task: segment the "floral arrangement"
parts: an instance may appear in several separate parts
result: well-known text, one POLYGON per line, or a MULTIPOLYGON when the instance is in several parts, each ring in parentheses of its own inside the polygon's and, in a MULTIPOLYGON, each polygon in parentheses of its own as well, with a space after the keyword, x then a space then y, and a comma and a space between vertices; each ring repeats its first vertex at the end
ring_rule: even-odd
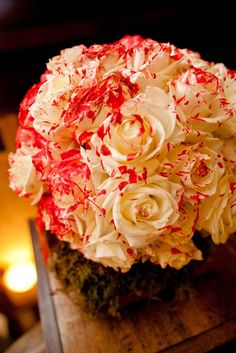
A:
POLYGON ((210 63, 201 59, 198 54, 186 49, 179 49, 168 43, 159 43, 150 39, 127 36, 113 44, 92 46, 87 48, 83 45, 63 50, 60 55, 51 59, 40 81, 29 90, 21 104, 19 115, 20 126, 17 135, 17 151, 10 155, 10 187, 20 196, 29 197, 33 204, 38 204, 39 213, 47 229, 61 240, 68 242, 88 259, 124 272, 128 271, 135 262, 149 260, 165 269, 166 265, 179 269, 193 259, 201 260, 203 256, 192 240, 195 231, 199 231, 198 236, 211 236, 214 243, 224 243, 236 228, 236 74, 221 64, 210 63))

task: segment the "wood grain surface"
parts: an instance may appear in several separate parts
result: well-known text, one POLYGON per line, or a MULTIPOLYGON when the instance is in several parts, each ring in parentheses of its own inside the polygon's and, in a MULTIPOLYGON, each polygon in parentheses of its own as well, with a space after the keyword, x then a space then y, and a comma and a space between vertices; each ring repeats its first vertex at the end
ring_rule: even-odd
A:
POLYGON ((60 334, 57 321, 56 312, 54 307, 54 303, 51 297, 52 294, 49 282, 48 274, 48 270, 44 263, 44 259, 42 253, 39 239, 37 231, 33 220, 30 220, 30 226, 31 234, 33 245, 34 255, 37 268, 38 285, 38 295, 39 307, 42 329, 44 334, 44 338, 46 347, 46 353, 64 353, 61 343, 60 334))
MULTIPOLYGON (((236 237, 232 238, 226 245, 215 246, 212 254, 205 263, 201 265, 195 277, 192 287, 174 299, 158 300, 151 300, 131 306, 127 311, 123 313, 122 319, 107 319, 96 317, 92 317, 82 308, 74 304, 64 292, 54 274, 47 271, 47 282, 50 287, 50 300, 55 312, 55 322, 54 329, 58 328, 62 350, 63 353, 154 353, 162 352, 169 353, 204 353, 220 345, 236 338, 236 237)), ((45 330, 46 352, 51 353, 58 352, 51 346, 47 346, 47 338, 52 337, 52 331, 45 330)), ((51 318, 46 308, 41 313, 41 318, 47 321, 51 318)), ((45 303, 49 301, 48 297, 39 296, 39 300, 45 303)), ((42 263, 37 263, 38 272, 42 272, 42 263)), ((41 283, 39 277, 39 293, 40 287, 46 285, 41 283)), ((38 241, 34 237, 33 242, 38 241)))
POLYGON ((45 353, 45 345, 44 341, 41 326, 39 322, 37 325, 21 337, 10 346, 4 353, 45 353))

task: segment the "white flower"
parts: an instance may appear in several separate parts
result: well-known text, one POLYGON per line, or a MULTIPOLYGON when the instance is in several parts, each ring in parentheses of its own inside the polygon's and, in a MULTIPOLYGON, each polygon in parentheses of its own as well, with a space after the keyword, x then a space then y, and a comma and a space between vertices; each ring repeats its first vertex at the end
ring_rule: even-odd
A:
POLYGON ((195 229, 195 225, 198 218, 198 207, 182 197, 179 203, 179 217, 176 223, 171 227, 166 228, 160 236, 163 242, 167 243, 172 246, 177 246, 188 243, 194 235, 195 229))
POLYGON ((75 210, 65 212, 65 209, 62 211, 60 219, 62 219, 65 226, 70 232, 64 233, 62 239, 70 243, 70 247, 84 253, 86 245, 90 242, 91 236, 92 234, 96 234, 96 220, 94 212, 89 204, 85 206, 80 203, 75 210))
POLYGON ((133 256, 132 250, 122 237, 114 230, 109 233, 102 236, 96 239, 96 238, 91 237, 90 242, 86 244, 83 250, 83 253, 85 257, 94 261, 113 268, 113 269, 118 270, 120 269, 122 272, 126 272, 130 269, 132 265, 138 259, 133 256))
POLYGON ((32 162, 32 156, 38 152, 38 148, 28 147, 27 155, 25 152, 26 148, 24 145, 24 153, 21 148, 17 150, 15 154, 10 154, 9 158, 10 166, 11 167, 9 171, 10 187, 20 196, 28 197, 32 200, 31 204, 36 204, 40 199, 43 193, 43 183, 39 179, 36 172, 35 168, 32 162))
POLYGON ((236 140, 235 138, 231 138, 223 141, 223 146, 222 150, 224 158, 224 159, 231 169, 232 168, 234 171, 236 167, 236 140))
POLYGON ((222 83, 222 87, 225 99, 224 103, 227 110, 228 109, 231 115, 231 119, 227 120, 225 124, 220 125, 216 132, 218 134, 223 137, 228 138, 233 137, 231 136, 236 136, 236 73, 229 70, 222 64, 216 64, 211 67, 210 70, 213 74, 219 78, 222 83))
POLYGON ((182 191, 182 186, 172 183, 166 179, 159 176, 150 177, 146 182, 140 182, 131 184, 125 179, 115 179, 109 178, 100 186, 101 190, 107 190, 101 196, 96 199, 96 203, 99 207, 98 210, 103 209, 105 213, 104 220, 108 217, 109 221, 114 223, 115 229, 124 236, 129 245, 133 248, 141 248, 156 239, 167 228, 175 224, 179 216, 178 208, 178 203, 181 197, 182 191))
POLYGON ((168 95, 158 88, 149 87, 141 94, 122 105, 121 112, 108 116, 103 123, 92 136, 90 142, 90 149, 81 152, 92 168, 100 164, 100 169, 112 176, 119 176, 125 173, 132 173, 132 177, 136 176, 137 182, 147 172, 148 175, 152 175, 158 167, 159 162, 156 157, 161 154, 166 154, 168 148, 184 139, 183 135, 176 123, 176 116, 172 102, 168 95))
POLYGON ((185 61, 186 59, 189 64, 189 66, 190 66, 204 70, 208 70, 208 69, 211 65, 210 63, 202 59, 199 53, 198 52, 194 52, 188 49, 180 49, 180 51, 185 57, 185 61))
POLYGON ((167 43, 159 43, 148 39, 131 48, 128 52, 127 59, 127 67, 122 72, 124 76, 129 78, 132 83, 136 83, 141 90, 144 90, 147 86, 159 87, 168 92, 167 82, 172 79, 178 76, 178 74, 187 69, 189 65, 183 53, 176 47, 167 43))
POLYGON ((227 174, 220 179, 216 189, 215 193, 211 196, 202 200, 199 206, 199 215, 198 220, 196 224, 196 229, 200 231, 205 230, 211 234, 212 240, 217 244, 225 242, 228 236, 228 233, 224 231, 223 219, 222 218, 225 209, 227 205, 230 194, 230 187, 229 178, 227 174))
POLYGON ((173 97, 175 99, 177 112, 180 120, 185 128, 187 134, 189 133, 188 128, 191 132, 191 129, 197 130, 200 133, 208 133, 213 132, 228 121, 235 115, 235 111, 231 103, 226 98, 223 91, 222 82, 214 75, 201 69, 191 68, 188 70, 175 80, 170 81, 170 90, 173 97))
POLYGON ((48 73, 47 79, 41 86, 34 102, 29 109, 32 117, 34 118, 33 125, 34 128, 38 133, 47 138, 50 136, 51 131, 63 124, 60 120, 63 111, 68 107, 68 100, 71 93, 70 90, 70 81, 69 77, 59 74, 53 75, 48 73))
POLYGON ((215 64, 209 68, 209 71, 219 78, 222 83, 225 96, 225 97, 234 107, 236 110, 236 73, 232 71, 227 69, 223 64, 215 64))
POLYGON ((221 145, 217 139, 210 139, 204 144, 204 140, 194 145, 179 144, 168 156, 168 160, 163 163, 163 168, 160 175, 167 177, 172 181, 180 184, 184 186, 184 197, 194 204, 196 204, 200 200, 216 194, 217 192, 218 185, 225 173, 225 164, 223 158, 224 157, 206 145, 208 144, 213 147, 219 148, 221 145))
POLYGON ((166 268, 167 265, 174 268, 178 270, 190 262, 192 259, 197 260, 202 260, 202 255, 200 249, 199 251, 191 240, 188 243, 174 247, 166 243, 159 241, 152 245, 146 248, 146 256, 155 264, 160 264, 162 268, 166 268))

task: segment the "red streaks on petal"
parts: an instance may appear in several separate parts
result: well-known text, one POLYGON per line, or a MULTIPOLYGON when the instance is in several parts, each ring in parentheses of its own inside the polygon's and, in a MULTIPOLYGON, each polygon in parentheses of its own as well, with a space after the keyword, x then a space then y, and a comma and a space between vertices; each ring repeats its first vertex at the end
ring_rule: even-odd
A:
POLYGON ((136 114, 132 116, 136 117, 135 118, 140 124, 139 132, 138 136, 142 136, 145 132, 145 128, 144 126, 142 117, 139 115, 136 114))
POLYGON ((130 183, 128 181, 121 181, 123 182, 119 183, 118 187, 120 191, 121 189, 121 191, 130 183))
POLYGON ((70 159, 75 157, 80 160, 81 159, 81 155, 79 150, 77 149, 73 149, 69 150, 65 152, 64 151, 61 155, 61 159, 63 160, 70 159))
POLYGON ((184 194, 182 194, 180 199, 178 203, 178 205, 179 211, 183 203, 184 199, 184 194))
POLYGON ((111 118, 111 124, 115 124, 113 125, 117 124, 117 125, 121 124, 122 120, 122 114, 119 112, 117 112, 113 114, 111 118))
POLYGON ((170 230, 171 228, 171 233, 175 233, 180 231, 183 229, 180 227, 175 227, 171 226, 170 230))
POLYGON ((182 253, 180 250, 174 247, 175 248, 171 248, 171 253, 175 255, 178 254, 182 253))
POLYGON ((84 132, 83 133, 79 135, 78 140, 79 144, 82 145, 86 142, 87 142, 87 141, 93 134, 92 132, 86 131, 84 132))
POLYGON ((135 171, 133 170, 129 175, 129 182, 132 183, 136 183, 137 181, 137 175, 135 171))
POLYGON ((106 209, 105 208, 101 208, 102 214, 104 217, 106 214, 106 209))
POLYGON ((131 153, 127 155, 127 161, 131 161, 137 157, 138 153, 131 153))
POLYGON ((143 170, 144 168, 142 175, 143 180, 146 182, 148 174, 147 175, 147 170, 144 166, 143 170))
POLYGON ((128 169, 128 167, 124 165, 123 166, 119 166, 118 168, 121 173, 122 174, 127 173, 128 169))
POLYGON ((23 126, 24 126, 26 119, 27 117, 28 119, 29 110, 30 106, 34 103, 37 95, 42 84, 42 82, 35 84, 29 89, 20 105, 20 108, 18 117, 19 123, 23 126))
POLYGON ((98 192, 96 196, 105 195, 106 195, 107 191, 104 189, 102 189, 102 190, 98 192))
POLYGON ((126 166, 119 166, 118 168, 122 175, 127 174, 128 174, 129 179, 129 183, 136 183, 138 180, 138 176, 135 170, 135 168, 129 168, 126 166))
POLYGON ((172 53, 170 56, 170 58, 176 61, 178 61, 183 57, 183 53, 181 53, 178 49, 177 51, 177 47, 175 51, 173 55, 172 53))
POLYGON ((204 177, 208 174, 210 170, 206 165, 204 161, 201 161, 197 169, 197 175, 200 177, 204 177))
POLYGON ((126 250, 129 255, 132 256, 133 256, 133 249, 131 248, 127 248, 127 250, 126 250))
POLYGON ((230 188, 231 192, 234 192, 236 188, 236 182, 231 182, 230 184, 230 188))
POLYGON ((176 100, 176 104, 178 105, 185 99, 185 95, 176 100))
POLYGON ((111 152, 107 146, 103 144, 100 149, 101 154, 105 156, 111 155, 111 152))
POLYGON ((104 137, 105 137, 106 133, 104 125, 102 125, 98 128, 97 133, 98 137, 103 141, 104 137))

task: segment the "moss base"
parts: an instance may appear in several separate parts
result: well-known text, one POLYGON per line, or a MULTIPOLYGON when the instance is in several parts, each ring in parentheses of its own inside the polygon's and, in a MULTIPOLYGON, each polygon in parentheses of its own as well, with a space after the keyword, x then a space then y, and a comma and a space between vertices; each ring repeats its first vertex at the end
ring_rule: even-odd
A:
POLYGON ((180 270, 176 270, 169 267, 163 270, 160 266, 154 265, 150 262, 140 263, 134 264, 130 270, 126 273, 117 272, 111 268, 105 267, 90 260, 85 259, 83 255, 77 251, 71 250, 69 244, 59 240, 53 235, 47 234, 47 240, 50 256, 50 268, 55 271, 67 292, 72 292, 74 300, 78 303, 82 301, 90 313, 107 313, 113 316, 117 316, 122 308, 138 300, 166 295, 166 289, 170 290, 179 288, 186 284, 192 277, 193 272, 200 262, 193 261, 189 264, 180 270))

